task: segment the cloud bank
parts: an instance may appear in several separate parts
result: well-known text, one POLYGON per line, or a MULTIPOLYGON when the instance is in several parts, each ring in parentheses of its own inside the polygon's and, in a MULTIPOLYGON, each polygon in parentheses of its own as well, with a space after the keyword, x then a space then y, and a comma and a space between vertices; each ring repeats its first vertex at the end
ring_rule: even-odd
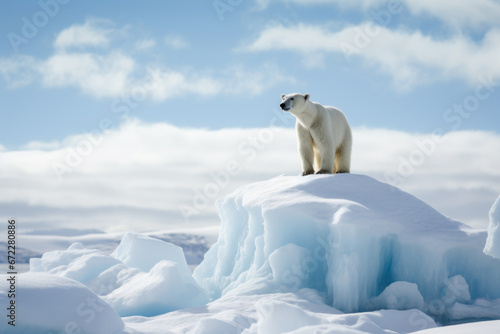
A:
MULTIPOLYGON (((88 229, 93 228, 110 231, 148 231, 161 229, 195 227, 219 224, 214 202, 241 185, 282 175, 299 175, 300 163, 296 149, 295 133, 290 127, 294 121, 277 113, 270 115, 270 128, 208 130, 196 128, 181 128, 165 123, 147 123, 130 119, 118 128, 72 136, 61 142, 40 143, 33 141, 20 150, 0 150, 0 207, 4 213, 18 218, 26 229, 34 230, 60 228, 88 229)), ((442 136, 427 134, 415 134, 383 129, 355 128, 352 172, 369 175, 383 181, 391 183, 419 197, 443 213, 466 223, 485 228, 487 224, 488 210, 500 192, 500 155, 500 135, 482 131, 455 131, 442 136)))

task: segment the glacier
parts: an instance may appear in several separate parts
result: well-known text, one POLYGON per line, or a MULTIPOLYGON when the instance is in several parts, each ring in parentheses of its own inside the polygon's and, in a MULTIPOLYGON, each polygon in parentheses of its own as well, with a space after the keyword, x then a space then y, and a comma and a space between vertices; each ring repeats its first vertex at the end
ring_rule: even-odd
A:
MULTIPOLYGON (((218 240, 206 253, 202 262, 191 272, 182 249, 174 244, 150 237, 131 233, 125 234, 117 248, 110 254, 75 243, 65 250, 47 252, 40 258, 31 258, 30 273, 18 275, 19 303, 23 303, 17 329, 40 333, 63 332, 74 329, 84 333, 240 333, 244 334, 311 333, 384 333, 496 333, 500 331, 500 239, 499 235, 500 199, 492 206, 488 231, 474 229, 441 214, 419 199, 397 188, 364 175, 338 174, 300 177, 282 176, 242 187, 218 202, 217 207, 221 220, 218 240), (52 307, 61 316, 53 316, 52 307)), ((0 305, 7 303, 8 282, 2 277, 0 283, 0 305)), ((1 333, 17 333, 3 321, 0 326, 1 333)))

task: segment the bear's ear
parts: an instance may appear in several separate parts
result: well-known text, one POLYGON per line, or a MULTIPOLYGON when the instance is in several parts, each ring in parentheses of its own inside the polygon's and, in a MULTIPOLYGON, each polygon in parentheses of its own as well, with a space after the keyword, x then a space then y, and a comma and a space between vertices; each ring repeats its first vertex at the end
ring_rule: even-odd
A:
POLYGON ((305 101, 307 101, 309 99, 310 95, 311 94, 305 94, 304 97, 305 101))
POLYGON ((281 97, 282 101, 284 99, 286 95, 284 94, 282 94, 281 97))

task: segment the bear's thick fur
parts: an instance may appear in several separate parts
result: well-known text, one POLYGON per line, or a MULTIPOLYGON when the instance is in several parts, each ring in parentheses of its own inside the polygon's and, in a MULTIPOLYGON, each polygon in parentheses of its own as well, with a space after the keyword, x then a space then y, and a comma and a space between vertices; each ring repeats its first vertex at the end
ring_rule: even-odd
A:
POLYGON ((294 93, 281 96, 282 100, 280 106, 284 111, 289 112, 296 117, 296 129, 298 140, 298 148, 302 163, 302 171, 301 175, 317 174, 350 173, 350 165, 352 145, 352 135, 350 126, 343 112, 336 108, 329 106, 324 106, 310 100, 310 94, 304 94, 294 93), (316 169, 313 167, 316 163, 316 169))

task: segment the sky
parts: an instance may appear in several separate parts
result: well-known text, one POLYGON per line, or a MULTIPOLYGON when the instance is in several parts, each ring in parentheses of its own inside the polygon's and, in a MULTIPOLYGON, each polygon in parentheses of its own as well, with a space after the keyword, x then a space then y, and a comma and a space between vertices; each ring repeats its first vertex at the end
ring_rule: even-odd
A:
POLYGON ((215 201, 240 185, 281 175, 299 175, 300 164, 296 150, 293 117, 279 111, 280 94, 309 93, 313 101, 343 109, 354 131, 352 172, 366 174, 403 188, 454 219, 485 229, 488 222, 488 210, 500 193, 500 62, 500 1, 488 0, 395 1, 373 0, 345 1, 333 0, 108 1, 44 0, 36 1, 3 1, 0 5, 0 206, 3 215, 18 217, 27 231, 59 228, 144 231, 167 228, 218 224, 215 201))

